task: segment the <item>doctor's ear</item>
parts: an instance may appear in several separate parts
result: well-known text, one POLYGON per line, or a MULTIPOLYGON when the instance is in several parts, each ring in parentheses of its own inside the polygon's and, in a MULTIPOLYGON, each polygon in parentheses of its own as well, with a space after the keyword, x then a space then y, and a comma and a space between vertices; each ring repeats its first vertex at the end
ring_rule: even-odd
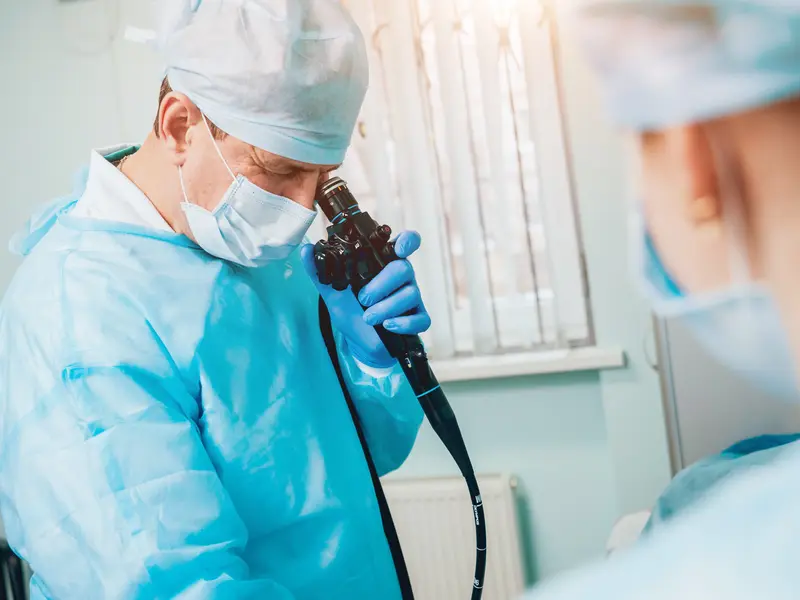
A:
POLYGON ((185 153, 192 140, 194 126, 202 122, 202 113, 186 95, 175 92, 169 92, 162 100, 159 108, 156 135, 164 144, 176 165, 182 165, 185 160, 185 153))
POLYGON ((687 125, 666 130, 664 133, 666 152, 671 155, 671 161, 681 173, 679 178, 683 183, 679 201, 685 204, 682 208, 688 226, 700 232, 718 234, 722 231, 723 217, 722 197, 720 192, 718 167, 709 138, 709 132, 701 125, 687 125))
POLYGON ((659 173, 656 180, 671 187, 671 193, 675 201, 681 204, 679 209, 687 231, 693 230, 704 233, 719 234, 722 229, 722 202, 717 165, 707 131, 703 125, 685 125, 656 132, 644 133, 641 137, 641 150, 644 163, 659 173))

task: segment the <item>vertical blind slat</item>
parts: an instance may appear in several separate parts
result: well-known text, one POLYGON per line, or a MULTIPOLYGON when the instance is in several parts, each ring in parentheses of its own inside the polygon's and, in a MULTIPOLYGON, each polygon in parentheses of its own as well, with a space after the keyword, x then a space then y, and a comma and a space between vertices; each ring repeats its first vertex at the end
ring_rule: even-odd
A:
MULTIPOLYGON (((541 342, 535 300, 520 293, 525 286, 520 276, 518 266, 523 257, 525 245, 520 239, 518 222, 524 220, 521 209, 523 194, 509 169, 516 157, 509 151, 515 141, 507 129, 508 125, 503 116, 513 117, 500 75, 506 57, 497 20, 495 0, 471 0, 472 21, 474 25, 476 58, 480 79, 480 96, 482 103, 483 127, 488 152, 487 157, 493 195, 486 199, 492 223, 491 238, 496 247, 495 271, 502 269, 497 275, 503 288, 502 298, 497 306, 498 326, 503 344, 525 348, 541 342), (516 308, 512 319, 510 307, 516 308)), ((513 82, 508 80, 507 85, 511 86, 513 82)))
POLYGON ((354 134, 352 149, 356 158, 361 164, 375 196, 375 217, 390 224, 397 229, 404 223, 396 201, 390 159, 387 152, 387 141, 392 138, 385 109, 387 105, 380 57, 370 32, 378 31, 379 23, 373 11, 370 0, 348 0, 348 5, 360 29, 365 33, 370 73, 370 85, 359 120, 359 126, 354 134))
POLYGON ((561 347, 568 343, 568 329, 586 321, 587 310, 582 273, 579 242, 572 197, 566 146, 560 108, 559 87, 554 60, 551 23, 544 12, 544 6, 536 2, 522 2, 520 6, 519 34, 522 45, 529 102, 531 134, 540 151, 536 153, 540 178, 542 217, 548 241, 546 255, 554 298, 551 309, 555 323, 554 339, 561 347))
MULTIPOLYGON (((478 67, 480 72, 481 94, 483 105, 484 128, 488 151, 489 167, 494 194, 491 201, 494 220, 497 224, 494 239, 498 246, 504 262, 509 266, 513 264, 513 236, 502 233, 512 231, 508 219, 509 212, 504 205, 509 197, 507 170, 507 158, 504 146, 503 107, 499 74, 500 64, 500 38, 494 22, 491 0, 472 0, 473 18, 475 32, 478 67)), ((506 279, 510 295, 517 292, 517 278, 512 275, 506 279)))
POLYGON ((407 224, 419 230, 425 242, 415 263, 421 284, 426 291, 426 303, 435 318, 428 338, 433 351, 438 358, 454 355, 453 333, 450 318, 446 279, 442 273, 442 265, 447 263, 444 253, 444 241, 440 234, 440 222, 442 218, 442 208, 439 201, 438 182, 434 171, 435 157, 429 134, 425 126, 424 91, 420 85, 412 8, 410 2, 395 0, 376 0, 375 6, 385 11, 388 24, 380 36, 384 71, 387 75, 388 105, 397 156, 397 171, 402 202, 407 224))
POLYGON ((472 154, 471 126, 466 105, 466 92, 460 57, 452 0, 437 0, 431 4, 436 43, 436 56, 438 68, 438 87, 445 110, 443 115, 449 171, 448 182, 454 194, 453 211, 461 232, 466 283, 469 298, 470 318, 474 348, 481 353, 494 352, 497 348, 496 326, 492 301, 491 285, 485 251, 484 233, 481 221, 475 161, 472 154))

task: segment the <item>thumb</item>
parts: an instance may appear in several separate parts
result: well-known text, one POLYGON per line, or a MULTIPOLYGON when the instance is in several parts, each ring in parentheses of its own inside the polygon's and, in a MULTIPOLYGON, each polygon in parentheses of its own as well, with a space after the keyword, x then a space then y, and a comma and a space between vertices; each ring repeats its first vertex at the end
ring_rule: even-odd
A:
POLYGON ((397 237, 395 241, 395 252, 399 258, 404 259, 408 258, 420 248, 421 244, 421 237, 419 233, 415 231, 402 231, 397 237))

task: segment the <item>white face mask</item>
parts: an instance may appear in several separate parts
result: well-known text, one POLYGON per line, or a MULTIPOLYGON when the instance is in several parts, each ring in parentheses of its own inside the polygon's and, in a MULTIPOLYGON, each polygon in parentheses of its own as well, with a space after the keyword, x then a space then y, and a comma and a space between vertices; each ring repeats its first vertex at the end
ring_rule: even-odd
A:
POLYGON ((299 246, 316 216, 316 212, 308 209, 287 198, 270 193, 255 185, 242 175, 236 176, 225 160, 206 122, 206 126, 218 155, 225 165, 233 181, 218 206, 212 212, 190 202, 183 182, 182 169, 178 168, 184 200, 181 206, 196 242, 209 254, 245 267, 259 267, 273 261, 285 259, 299 246))
POLYGON ((693 335, 717 361, 739 374, 762 390, 779 399, 800 402, 800 397, 790 345, 773 298, 765 288, 751 279, 742 206, 737 187, 728 181, 720 190, 726 200, 724 215, 728 230, 732 233, 729 252, 731 269, 731 283, 716 291, 700 293, 683 292, 664 266, 646 230, 641 215, 637 215, 633 223, 634 256, 639 256, 637 271, 656 314, 678 320, 689 328, 693 335))
POLYGON ((647 234, 640 228, 639 243, 643 257, 639 273, 655 313, 662 317, 679 320, 716 360, 774 397, 791 401, 800 401, 791 350, 776 306, 770 294, 756 283, 733 285, 726 289, 710 293, 690 294, 682 292, 672 280, 657 255, 647 234))

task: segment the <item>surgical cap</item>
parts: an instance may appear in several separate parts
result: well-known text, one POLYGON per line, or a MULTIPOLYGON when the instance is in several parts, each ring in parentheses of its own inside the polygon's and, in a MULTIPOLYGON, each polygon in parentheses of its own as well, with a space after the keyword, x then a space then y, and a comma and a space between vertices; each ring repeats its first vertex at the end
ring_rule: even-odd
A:
POLYGON ((173 90, 186 94, 211 121, 225 132, 256 147, 291 159, 319 165, 337 165, 344 159, 368 85, 368 64, 363 36, 353 20, 338 0, 158 0, 157 44, 165 60, 168 80, 173 90))
POLYGON ((800 95, 800 0, 582 0, 577 13, 580 33, 590 59, 599 71, 614 118, 621 125, 639 130, 657 129, 673 125, 702 121, 743 111, 800 95))

